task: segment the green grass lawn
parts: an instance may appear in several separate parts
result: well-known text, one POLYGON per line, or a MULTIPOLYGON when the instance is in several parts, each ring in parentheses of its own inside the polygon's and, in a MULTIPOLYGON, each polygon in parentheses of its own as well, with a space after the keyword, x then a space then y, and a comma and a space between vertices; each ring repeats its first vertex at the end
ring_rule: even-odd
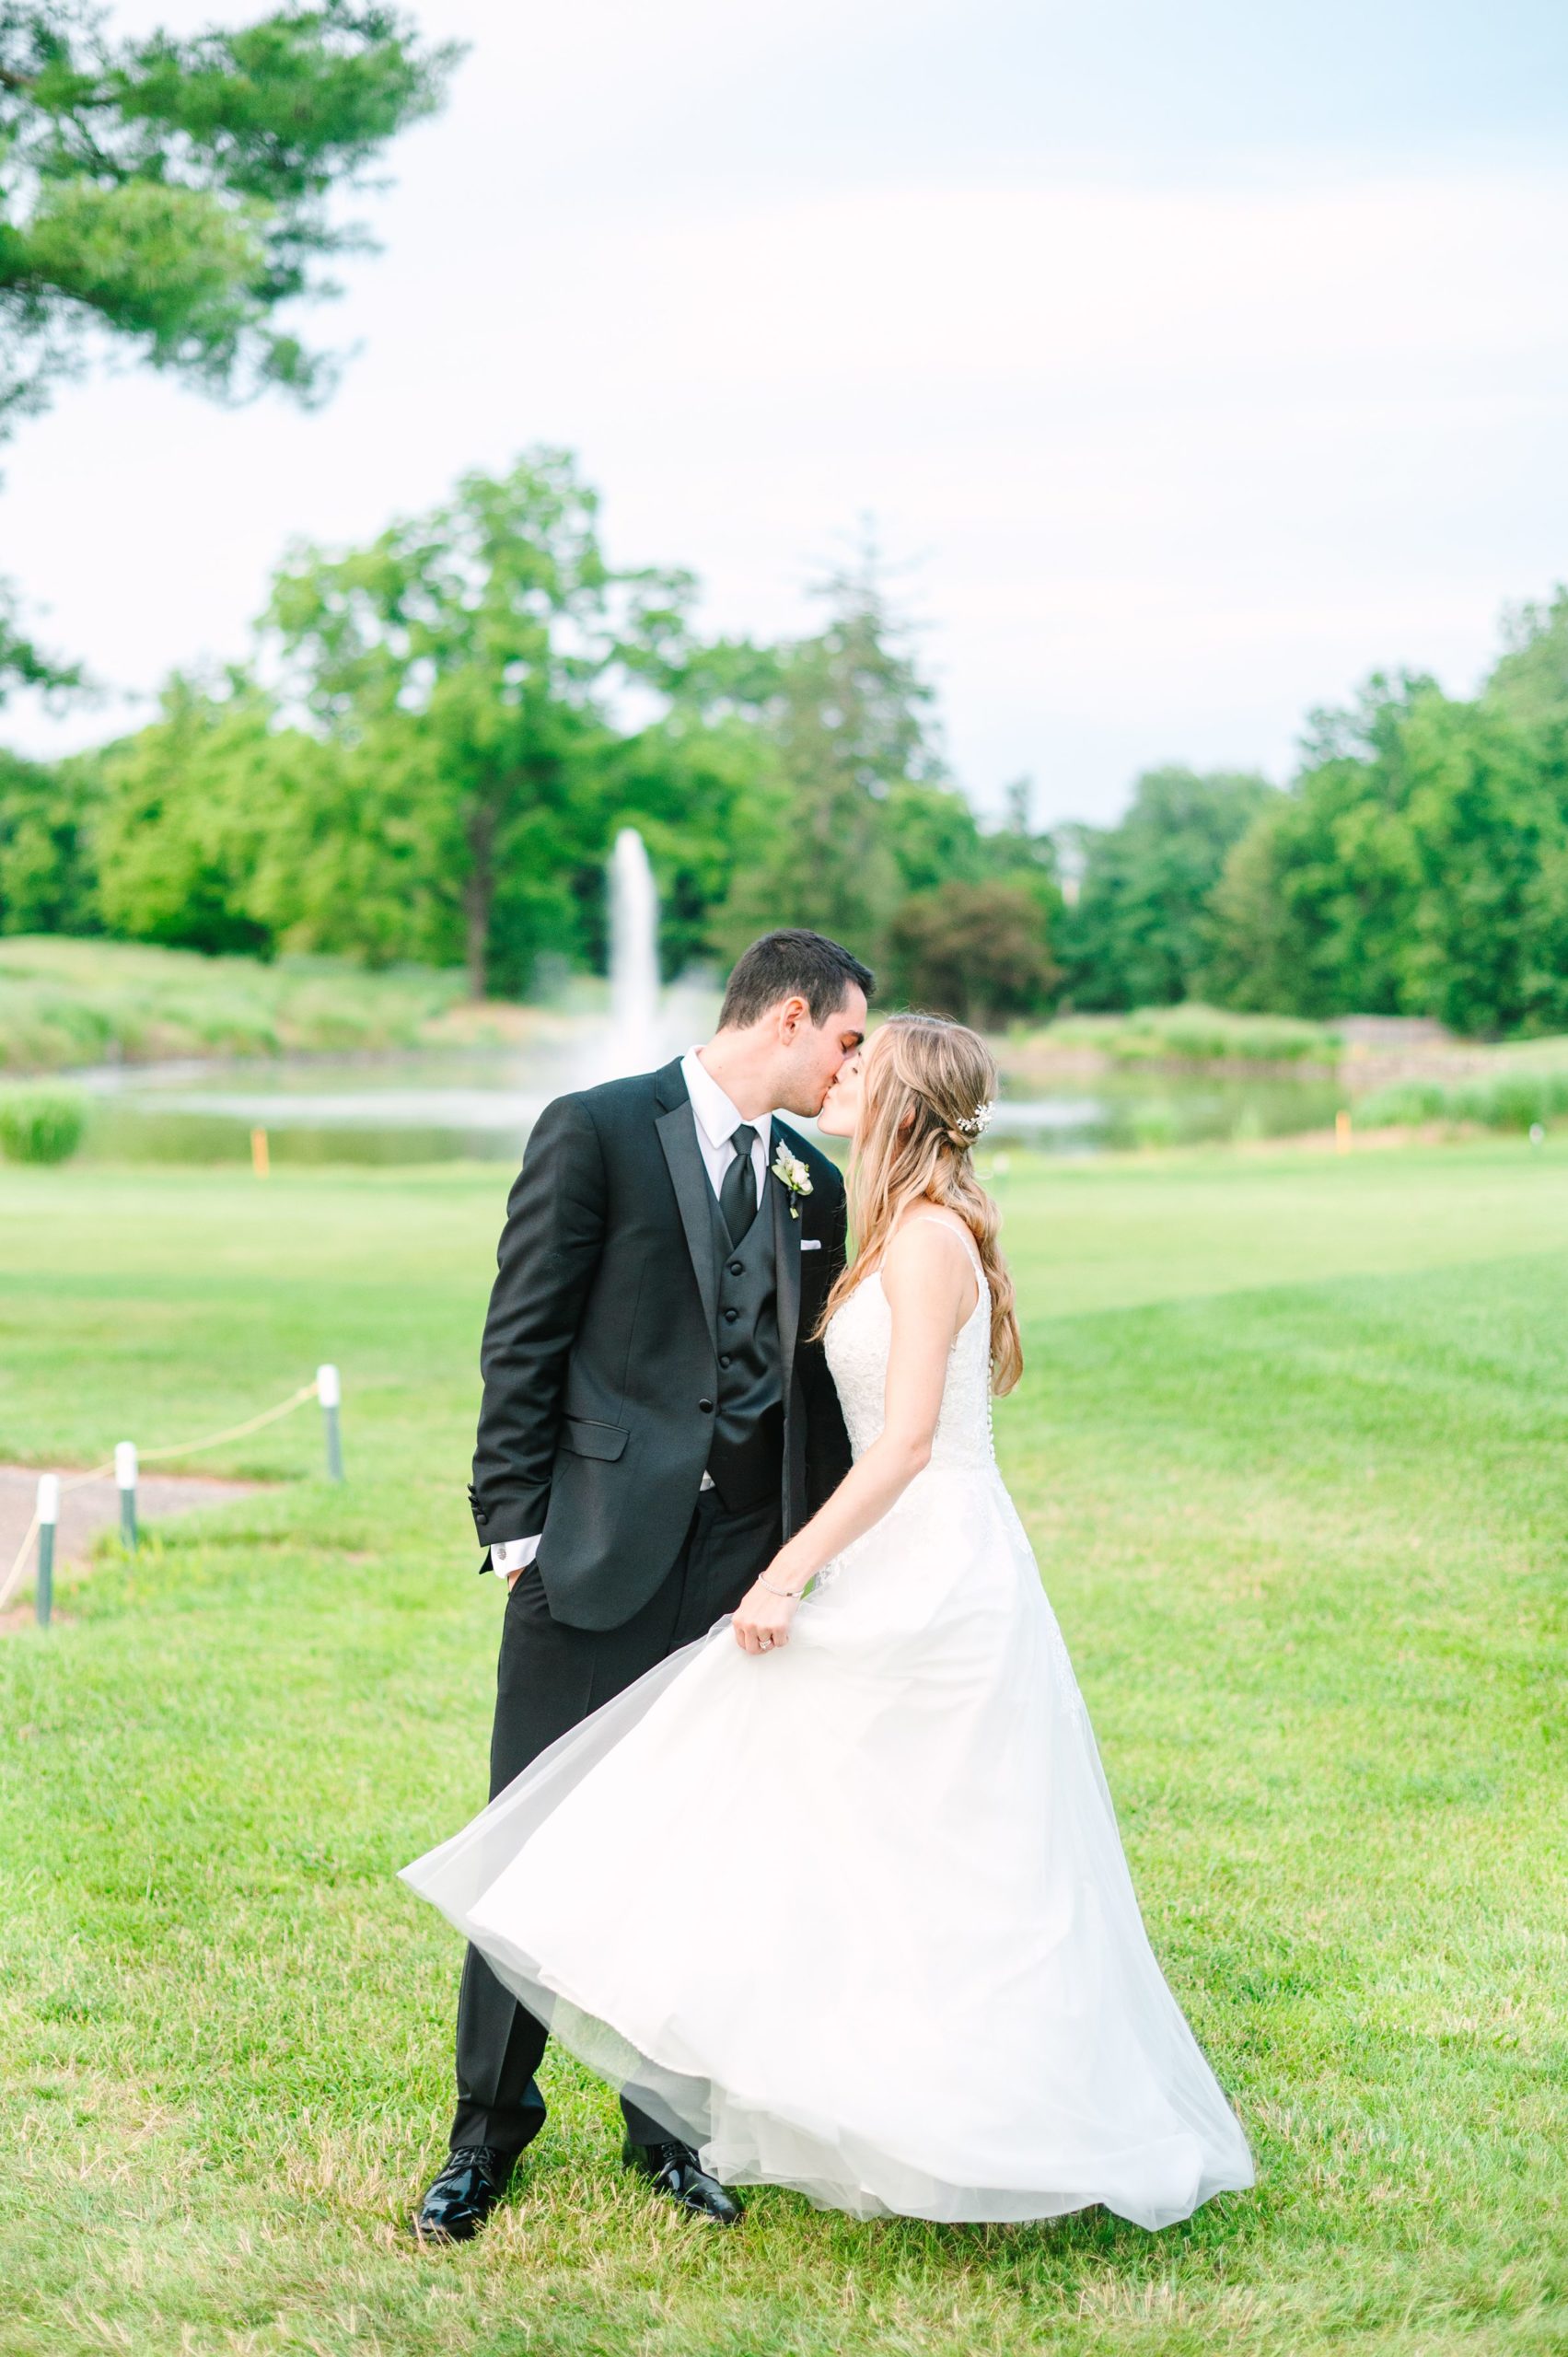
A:
MULTIPOLYGON (((245 1415, 335 1358, 344 1369, 348 1490, 326 1489, 313 1408, 207 1464, 278 1481, 66 1584, 55 1631, 0 1640, 0 2351, 383 2357, 828 2357, 828 2352, 1074 2352, 1562 2351, 1568 2343, 1563 1535, 1568 1519, 1568 1170, 1554 1154, 1494 1144, 1337 1160, 1291 1152, 1071 1168, 1014 1159, 1000 1185, 1024 1306, 1029 1376, 998 1414, 999 1443, 1093 1712, 1156 1946, 1255 2143, 1260 2184, 1157 2237, 1098 2213, 1029 2229, 848 2222, 765 2192, 725 2237, 666 2210, 618 2172, 613 2098, 570 2062, 551 2061, 552 2120, 506 2212, 480 2245, 436 2258, 409 2248, 399 2223, 444 2143, 457 1942, 393 1874, 480 1803, 501 1593, 478 1576, 462 1495, 476 1396, 475 1345, 506 1174, 113 1171, 0 1172, 0 1453, 48 1463, 94 1460, 126 1433, 149 1446, 245 1415)), ((789 1794, 737 1792, 729 1805, 764 1823, 789 1794)), ((757 1958, 758 2008, 790 2003, 757 1958)))

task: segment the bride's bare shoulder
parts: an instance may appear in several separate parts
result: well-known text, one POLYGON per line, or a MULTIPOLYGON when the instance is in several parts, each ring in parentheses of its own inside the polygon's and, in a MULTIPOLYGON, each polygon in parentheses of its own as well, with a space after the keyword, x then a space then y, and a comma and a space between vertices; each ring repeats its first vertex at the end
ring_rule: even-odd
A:
MULTIPOLYGON (((962 1245, 972 1246, 971 1234, 965 1221, 955 1212, 942 1205, 923 1203, 917 1208, 905 1211, 898 1220, 888 1248, 889 1252, 902 1246, 907 1248, 913 1240, 927 1235, 934 1229, 941 1229, 962 1245)), ((917 1251, 945 1251, 947 1248, 933 1242, 914 1245, 917 1251)))
POLYGON ((972 1248, 966 1225, 956 1213, 935 1205, 902 1214, 885 1248, 880 1262, 885 1283, 943 1297, 966 1292, 972 1297, 972 1248), (969 1248, 961 1253, 954 1248, 955 1244, 969 1248))

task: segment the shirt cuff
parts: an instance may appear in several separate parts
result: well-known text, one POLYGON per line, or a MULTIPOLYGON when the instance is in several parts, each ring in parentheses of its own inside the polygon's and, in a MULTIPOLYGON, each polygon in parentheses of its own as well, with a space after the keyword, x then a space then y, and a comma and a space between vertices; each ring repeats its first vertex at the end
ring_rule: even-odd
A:
POLYGON ((542 1533, 532 1537, 491 1544, 490 1552, 491 1570, 498 1575, 505 1577, 528 1566, 535 1559, 542 1533))

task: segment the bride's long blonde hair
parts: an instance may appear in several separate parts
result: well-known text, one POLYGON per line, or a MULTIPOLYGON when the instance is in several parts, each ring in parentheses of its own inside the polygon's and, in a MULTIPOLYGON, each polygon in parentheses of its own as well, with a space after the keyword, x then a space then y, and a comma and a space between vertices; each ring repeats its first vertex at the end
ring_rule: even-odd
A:
POLYGON ((923 1014, 898 1014, 877 1027, 863 1053, 861 1115, 848 1177, 849 1208, 857 1250, 830 1292, 817 1332, 820 1336, 834 1310, 880 1261, 902 1212, 922 1200, 952 1210, 966 1223, 979 1251, 991 1293, 991 1359, 993 1389, 999 1395, 1012 1390, 1022 1374, 1023 1359, 1013 1283, 998 1245, 999 1212, 974 1173, 971 1149, 981 1132, 982 1110, 997 1094, 998 1075, 992 1055, 976 1033, 957 1022, 923 1014))

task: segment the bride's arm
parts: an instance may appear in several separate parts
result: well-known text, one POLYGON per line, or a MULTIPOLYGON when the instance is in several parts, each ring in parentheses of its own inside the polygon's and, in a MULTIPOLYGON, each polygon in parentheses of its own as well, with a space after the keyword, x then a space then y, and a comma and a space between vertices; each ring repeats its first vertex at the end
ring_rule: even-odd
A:
POLYGON ((929 1460, 953 1341, 975 1303, 977 1281, 956 1236, 933 1233, 945 1223, 925 1216, 908 1223, 889 1248, 881 1264, 881 1281, 892 1319, 882 1431, 816 1515, 788 1541, 739 1606, 732 1621, 738 1641, 749 1652, 763 1650, 762 1638, 783 1645, 799 1594, 821 1567, 880 1520, 929 1460))

